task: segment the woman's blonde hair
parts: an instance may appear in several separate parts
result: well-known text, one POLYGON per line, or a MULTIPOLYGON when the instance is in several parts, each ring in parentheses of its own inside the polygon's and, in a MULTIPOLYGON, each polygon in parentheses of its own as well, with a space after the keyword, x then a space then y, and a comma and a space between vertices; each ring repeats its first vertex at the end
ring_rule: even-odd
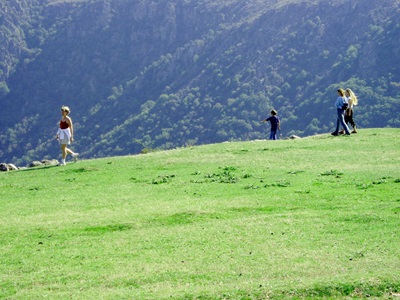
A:
POLYGON ((68 115, 70 112, 70 110, 68 106, 62 106, 61 109, 61 111, 63 111, 67 112, 68 115))
POLYGON ((349 88, 348 89, 347 87, 346 92, 349 93, 353 105, 357 105, 358 104, 358 100, 356 96, 353 91, 349 88))

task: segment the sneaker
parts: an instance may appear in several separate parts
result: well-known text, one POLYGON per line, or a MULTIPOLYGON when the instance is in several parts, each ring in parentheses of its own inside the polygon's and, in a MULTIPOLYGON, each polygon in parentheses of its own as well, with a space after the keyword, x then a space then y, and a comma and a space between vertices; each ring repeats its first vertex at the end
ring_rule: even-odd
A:
POLYGON ((352 129, 354 130, 350 133, 356 133, 359 132, 355 129, 352 129))
POLYGON ((65 166, 66 164, 65 160, 61 160, 61 162, 57 165, 60 166, 65 166))
POLYGON ((76 153, 71 156, 73 156, 73 160, 75 164, 77 162, 79 153, 76 153))
POLYGON ((338 133, 336 132, 332 132, 331 135, 336 136, 338 136, 338 133))

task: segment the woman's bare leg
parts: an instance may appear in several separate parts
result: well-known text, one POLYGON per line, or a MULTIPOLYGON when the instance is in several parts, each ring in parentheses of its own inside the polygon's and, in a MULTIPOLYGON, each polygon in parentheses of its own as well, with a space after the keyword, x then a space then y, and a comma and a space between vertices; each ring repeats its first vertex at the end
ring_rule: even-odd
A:
POLYGON ((62 159, 65 160, 67 155, 67 146, 66 144, 62 144, 61 147, 62 155, 62 159))
POLYGON ((67 148, 66 149, 66 153, 69 154, 73 155, 76 153, 71 150, 72 149, 67 148))

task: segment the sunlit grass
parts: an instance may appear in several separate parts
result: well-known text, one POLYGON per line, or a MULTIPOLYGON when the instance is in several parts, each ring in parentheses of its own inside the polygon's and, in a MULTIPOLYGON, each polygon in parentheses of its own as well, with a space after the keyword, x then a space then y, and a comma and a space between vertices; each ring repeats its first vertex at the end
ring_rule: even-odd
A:
POLYGON ((15 299, 228 299, 384 297, 400 292, 400 230, 400 156, 399 129, 369 129, 347 138, 323 136, 291 141, 260 141, 199 146, 133 156, 80 161, 63 167, 48 167, 0 174, 0 298, 15 299))

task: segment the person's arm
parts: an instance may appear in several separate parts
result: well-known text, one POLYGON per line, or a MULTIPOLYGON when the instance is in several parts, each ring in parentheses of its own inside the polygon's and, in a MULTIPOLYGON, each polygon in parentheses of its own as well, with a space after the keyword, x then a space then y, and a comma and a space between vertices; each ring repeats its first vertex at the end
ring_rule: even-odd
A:
POLYGON ((268 122, 269 120, 269 118, 267 118, 261 121, 262 122, 268 122))
POLYGON ((55 139, 58 140, 59 138, 59 136, 60 128, 58 128, 55 139))
POLYGON ((67 122, 69 126, 71 134, 71 136, 70 141, 73 142, 73 139, 74 133, 72 119, 69 117, 67 117, 67 122))
POLYGON ((338 97, 336 100, 335 104, 335 108, 339 108, 339 106, 341 102, 341 97, 338 97))

